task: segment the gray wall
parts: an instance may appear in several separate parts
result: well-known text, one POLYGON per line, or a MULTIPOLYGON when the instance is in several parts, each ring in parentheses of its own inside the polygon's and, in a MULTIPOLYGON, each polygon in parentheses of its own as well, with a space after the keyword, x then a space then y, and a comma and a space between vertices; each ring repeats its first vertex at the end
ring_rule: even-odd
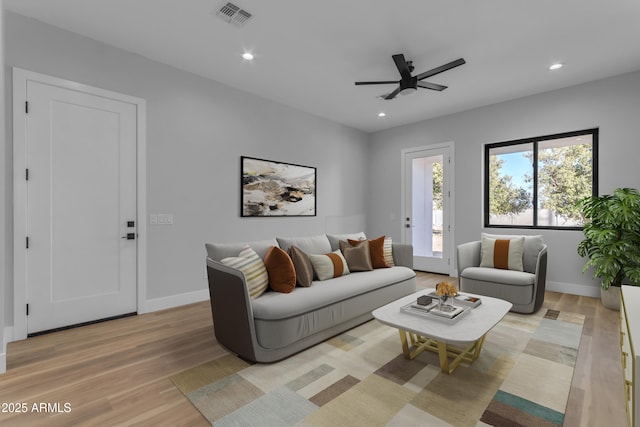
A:
MULTIPOLYGON (((327 231, 344 231, 350 227, 365 228, 365 221, 368 154, 368 134, 299 111, 179 70, 7 11, 6 16, 6 80, 10 82, 10 67, 17 67, 143 98, 147 103, 147 213, 173 213, 174 226, 148 226, 148 272, 147 299, 157 299, 206 289, 204 243, 259 239, 278 236, 319 234, 327 231), (277 160, 317 167, 318 189, 317 216, 300 218, 240 218, 240 155, 277 160)), ((13 288, 6 286, 6 323, 13 324, 13 288)), ((8 137, 6 152, 11 159, 12 141, 8 137)), ((7 111, 7 124, 11 124, 11 111, 7 111)))
MULTIPOLYGON (((482 206, 483 144, 599 127, 599 193, 606 194, 618 187, 640 187, 640 175, 637 164, 640 154, 640 71, 551 92, 493 105, 375 133, 371 137, 371 171, 386 171, 370 176, 368 231, 373 234, 393 232, 393 239, 400 239, 401 225, 400 221, 401 149, 455 141, 455 244, 478 239, 481 231, 500 232, 496 229, 483 229, 482 206)), ((550 288, 577 294, 598 295, 598 286, 589 273, 582 274, 581 269, 584 262, 576 253, 576 247, 582 236, 581 231, 525 230, 514 230, 509 233, 542 234, 549 247, 548 279, 550 288)))
MULTIPOLYGON (((9 248, 6 238, 7 234, 6 230, 9 225, 4 214, 0 216, 0 308, 5 307, 5 288, 8 277, 6 257, 9 248)), ((6 150, 0 149, 0 174, 3 175, 0 186, 0 212, 4 213, 10 204, 7 203, 6 196, 6 173, 8 162, 6 155, 6 150)), ((5 323, 5 316, 0 314, 0 374, 6 371, 6 351, 4 331, 5 323)), ((3 62, 4 56, 4 14, 2 0, 0 0, 0 62, 3 62)), ((4 103, 0 101, 0 135, 5 135, 5 114, 4 103)), ((5 90, 4 86, 3 69, 0 68, 0 100, 5 100, 5 90)))
MULTIPOLYGON (((453 141, 456 149, 455 226, 456 243, 477 239, 482 230, 482 146, 487 143, 594 127, 600 127, 600 193, 606 193, 619 186, 640 187, 636 163, 640 153, 637 137, 640 133, 640 73, 630 74, 404 126, 371 135, 325 120, 71 33, 7 12, 6 17, 6 81, 10 89, 10 67, 14 66, 144 98, 147 102, 147 212, 174 214, 174 226, 148 226, 148 299, 158 299, 205 289, 203 244, 208 241, 231 241, 293 235, 351 231, 365 227, 370 235, 387 234, 400 241, 400 171, 401 149, 453 141), (318 167, 318 216, 313 218, 245 219, 239 218, 239 156, 248 155, 318 167)), ((597 283, 579 272, 583 263, 574 250, 581 237, 581 232, 541 230, 551 253, 548 276, 550 287, 573 293, 596 294, 597 283)), ((0 155, 4 167, 5 196, 0 203, 5 215, 4 261, 5 301, 5 324, 13 325, 12 249, 11 110, 6 110, 7 134, 5 149, 0 155)), ((5 98, 5 107, 12 104, 9 92, 5 98)))

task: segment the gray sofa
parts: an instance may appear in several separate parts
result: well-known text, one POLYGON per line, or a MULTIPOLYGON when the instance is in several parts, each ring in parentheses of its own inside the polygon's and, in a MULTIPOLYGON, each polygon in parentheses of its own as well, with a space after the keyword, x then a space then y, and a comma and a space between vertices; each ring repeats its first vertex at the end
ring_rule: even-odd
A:
POLYGON ((254 299, 250 300, 243 272, 220 263, 223 258, 236 256, 246 243, 262 258, 272 245, 286 250, 293 244, 309 254, 323 254, 339 249, 339 241, 361 235, 321 235, 236 243, 216 243, 206 244, 208 277, 215 338, 230 351, 247 360, 258 362, 274 362, 314 345, 372 319, 371 311, 392 301, 415 292, 415 273, 412 269, 413 250, 411 245, 393 243, 394 267, 354 273, 320 282, 313 280, 311 287, 297 287, 290 293, 268 291, 254 299))
MULTIPOLYGON (((457 266, 460 289, 462 291, 499 298, 513 303, 511 311, 522 313, 534 313, 540 308, 544 300, 544 294, 546 285, 547 247, 544 243, 541 236, 524 236, 523 271, 516 271, 493 268, 480 267, 482 257, 481 248, 481 241, 475 241, 462 244, 457 247, 457 266)), ((488 237, 500 239, 509 239, 521 236, 482 234, 488 237)))

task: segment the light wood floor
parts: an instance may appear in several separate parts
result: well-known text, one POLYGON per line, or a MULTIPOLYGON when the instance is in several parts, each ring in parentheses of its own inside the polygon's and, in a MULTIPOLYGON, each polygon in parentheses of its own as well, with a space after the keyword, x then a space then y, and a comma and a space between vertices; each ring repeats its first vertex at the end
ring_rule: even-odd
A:
MULTIPOLYGON (((213 338, 212 320, 208 301, 169 310, 122 319, 32 338, 8 344, 7 373, 0 376, 0 403, 27 403, 28 413, 0 413, 0 426, 57 426, 80 425, 113 426, 120 425, 177 426, 207 426, 207 422, 173 385, 168 377, 173 374, 221 356, 227 352, 213 338), (57 404, 62 412, 68 402, 71 409, 68 413, 32 413, 33 403, 57 404)), ((626 425, 618 333, 618 312, 605 309, 597 299, 551 292, 547 292, 543 308, 584 314, 586 318, 564 426, 601 426, 616 427, 626 425)), ((433 285, 444 277, 420 272, 417 279, 422 286, 433 285)))

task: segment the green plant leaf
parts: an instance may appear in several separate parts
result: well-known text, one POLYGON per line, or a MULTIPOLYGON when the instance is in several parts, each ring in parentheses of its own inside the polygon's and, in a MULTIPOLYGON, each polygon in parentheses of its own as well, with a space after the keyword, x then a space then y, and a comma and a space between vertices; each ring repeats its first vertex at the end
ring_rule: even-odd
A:
POLYGON ((583 228, 584 239, 578 244, 577 251, 580 256, 588 258, 583 267, 583 273, 592 267, 594 277, 601 279, 601 285, 605 289, 612 285, 619 286, 625 278, 640 285, 640 191, 630 188, 618 188, 610 195, 588 197, 579 201, 578 205, 585 220, 583 228))

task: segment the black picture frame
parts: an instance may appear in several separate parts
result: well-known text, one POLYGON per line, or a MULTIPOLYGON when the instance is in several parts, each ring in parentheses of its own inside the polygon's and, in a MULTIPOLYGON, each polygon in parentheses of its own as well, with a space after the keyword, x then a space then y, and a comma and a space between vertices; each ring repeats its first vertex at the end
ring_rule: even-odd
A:
POLYGON ((241 156, 241 217, 308 217, 316 217, 317 185, 317 171, 315 167, 245 156, 241 156))

